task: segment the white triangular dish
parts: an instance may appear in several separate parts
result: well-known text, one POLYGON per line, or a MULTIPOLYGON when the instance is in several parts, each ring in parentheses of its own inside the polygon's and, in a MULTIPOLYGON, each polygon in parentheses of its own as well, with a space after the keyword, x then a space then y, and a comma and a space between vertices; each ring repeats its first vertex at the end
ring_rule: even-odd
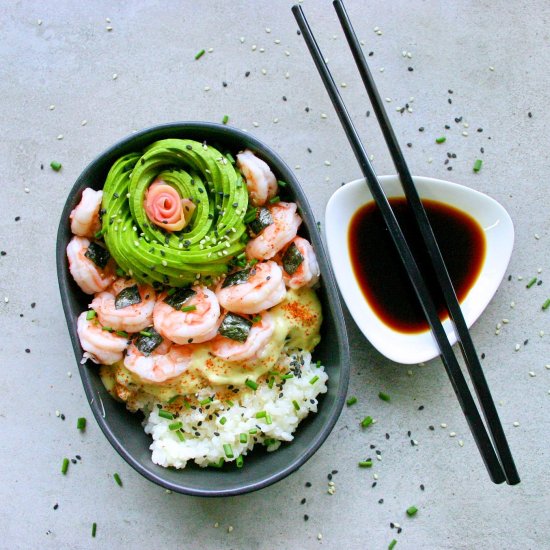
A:
MULTIPOLYGON (((332 265, 340 291, 353 318, 364 335, 379 352, 395 362, 409 364, 426 361, 439 355, 439 349, 430 331, 413 334, 399 332, 386 325, 375 313, 363 295, 352 269, 348 244, 348 227, 355 212, 363 205, 373 199, 364 178, 345 184, 333 194, 326 207, 325 234, 332 265)), ((476 321, 491 300, 503 278, 511 256, 514 239, 514 229, 510 216, 498 202, 484 194, 461 185, 437 179, 414 176, 414 181, 421 198, 433 199, 450 205, 467 213, 476 220, 483 229, 486 241, 486 251, 480 274, 461 304, 462 311, 468 327, 476 321)), ((398 176, 379 176, 379 181, 388 197, 404 196, 398 176)), ((457 339, 451 323, 448 318, 443 325, 451 343, 456 343, 457 339)))

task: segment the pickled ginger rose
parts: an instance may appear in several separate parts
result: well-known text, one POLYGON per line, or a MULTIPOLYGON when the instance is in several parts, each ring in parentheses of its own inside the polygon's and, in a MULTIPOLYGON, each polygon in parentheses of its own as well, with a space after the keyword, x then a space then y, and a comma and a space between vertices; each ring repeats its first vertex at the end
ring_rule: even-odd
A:
POLYGON ((184 228, 189 222, 196 207, 192 201, 186 198, 182 199, 176 189, 160 180, 156 180, 149 187, 146 193, 145 200, 145 210, 150 221, 168 231, 178 231, 184 228))

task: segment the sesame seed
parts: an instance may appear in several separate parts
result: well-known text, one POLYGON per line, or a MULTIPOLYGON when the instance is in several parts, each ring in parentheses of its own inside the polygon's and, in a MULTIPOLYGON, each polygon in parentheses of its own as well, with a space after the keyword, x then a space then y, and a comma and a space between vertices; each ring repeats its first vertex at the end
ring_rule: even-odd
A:
POLYGON ((327 160, 324 161, 325 166, 331 166, 331 162, 327 160))
POLYGON ((112 76, 112 79, 115 80, 118 78, 118 74, 116 73, 115 72, 112 76))
POLYGON ((445 423, 441 423, 441 428, 446 428, 447 426, 447 424, 445 423))
POLYGON ((519 422, 515 421, 514 423, 513 421, 513 426, 515 427, 519 427, 520 423, 519 425, 519 422))
POLYGON ((515 351, 519 351, 520 347, 521 347, 519 343, 515 345, 515 351))
POLYGON ((450 437, 454 437, 456 436, 456 432, 450 432, 449 435, 450 437))

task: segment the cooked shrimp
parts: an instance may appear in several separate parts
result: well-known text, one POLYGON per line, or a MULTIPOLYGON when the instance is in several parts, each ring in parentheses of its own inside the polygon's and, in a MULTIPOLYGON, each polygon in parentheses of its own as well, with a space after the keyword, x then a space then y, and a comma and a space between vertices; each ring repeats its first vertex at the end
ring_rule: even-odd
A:
POLYGON ((223 281, 216 290, 217 297, 221 306, 231 312, 250 314, 254 314, 272 307, 281 302, 285 298, 286 290, 281 269, 273 260, 256 264, 250 271, 246 281, 224 287, 223 281))
POLYGON ((216 295, 206 287, 195 286, 190 289, 195 293, 185 301, 182 309, 176 309, 165 301, 167 294, 161 295, 155 306, 153 316, 154 327, 163 337, 179 344, 198 343, 204 342, 213 338, 217 332, 220 309, 216 295), (196 309, 184 311, 181 310, 193 307, 196 309))
POLYGON ((278 187, 276 178, 267 164, 248 149, 237 155, 237 165, 244 176, 246 180, 250 201, 255 206, 261 206, 276 195, 278 187))
POLYGON ((192 357, 192 351, 189 346, 177 345, 172 345, 165 340, 160 346, 147 356, 140 352, 138 348, 133 344, 128 348, 127 354, 124 360, 124 366, 129 370, 139 376, 142 380, 152 383, 161 383, 167 380, 178 376, 186 370, 192 357))
POLYGON ((261 354, 271 337, 275 328, 275 324, 273 318, 267 311, 261 312, 261 320, 253 324, 247 337, 246 341, 242 342, 230 339, 220 335, 213 339, 210 344, 212 353, 217 356, 228 361, 243 361, 255 358, 261 358, 261 354))
POLYGON ((101 268, 84 255, 90 246, 90 242, 87 238, 74 236, 69 243, 67 247, 67 255, 69 263, 69 269, 74 279, 79 286, 85 293, 90 294, 103 291, 112 283, 115 278, 112 261, 108 262, 105 268, 101 268))
POLYGON ((104 330, 96 319, 91 320, 87 320, 87 312, 82 312, 78 318, 77 323, 77 331, 82 348, 87 352, 85 356, 90 358, 93 362, 108 365, 113 364, 121 360, 123 355, 123 351, 127 348, 128 344, 127 338, 115 334, 109 331, 104 330))
POLYGON ((261 259, 269 259, 276 255, 281 249, 295 237, 302 220, 296 212, 297 208, 296 203, 290 203, 280 202, 268 207, 272 216, 273 224, 269 225, 256 237, 248 242, 246 249, 246 253, 250 258, 261 259))
POLYGON ((287 252, 292 253, 291 248, 293 244, 301 255, 303 259, 296 269, 291 273, 287 273, 284 269, 284 260, 283 263, 283 275, 286 285, 290 288, 296 289, 305 286, 310 287, 316 284, 319 279, 320 271, 316 256, 312 246, 307 240, 299 237, 293 239, 284 252, 282 256, 284 258, 287 252))
POLYGON ((70 215, 72 233, 78 236, 85 237, 93 237, 101 228, 101 222, 99 217, 99 213, 101 206, 103 191, 95 191, 90 188, 84 189, 80 203, 73 209, 70 215))
POLYGON ((139 285, 131 279, 120 278, 116 280, 109 289, 96 295, 89 307, 96 311, 98 318, 102 325, 110 327, 115 330, 124 331, 131 333, 139 332, 152 324, 153 314, 156 298, 156 293, 153 288, 146 285, 139 285), (134 291, 132 295, 134 298, 129 305, 120 304, 120 298, 117 303, 118 294, 125 289, 129 292, 134 291))

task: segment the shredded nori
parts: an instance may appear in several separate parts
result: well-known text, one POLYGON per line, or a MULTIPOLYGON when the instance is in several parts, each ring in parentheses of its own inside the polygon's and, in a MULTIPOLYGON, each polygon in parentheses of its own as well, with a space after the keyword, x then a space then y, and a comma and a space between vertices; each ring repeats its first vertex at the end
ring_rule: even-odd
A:
POLYGON ((192 297, 197 293, 189 287, 184 288, 179 289, 171 295, 166 297, 163 301, 175 309, 181 309, 184 304, 192 297))
MULTIPOLYGON (((148 336, 141 334, 137 337, 135 341, 135 345, 141 353, 142 353, 146 356, 148 356, 162 343, 163 339, 161 335, 157 332, 153 326, 152 326, 143 331, 149 334, 148 336)), ((178 397, 177 395, 174 397, 178 397)))
POLYGON ((233 313, 227 313, 224 318, 218 330, 219 334, 227 338, 240 342, 244 342, 247 340, 252 324, 252 322, 245 318, 233 313))
POLYGON ((249 224, 250 229, 252 230, 255 235, 257 235, 263 231, 267 227, 273 223, 273 219, 270 211, 266 208, 263 207, 258 209, 256 216, 249 224))
POLYGON ((222 284, 222 288, 226 288, 226 287, 245 283, 249 280, 251 270, 247 268, 233 273, 226 277, 222 284))
POLYGON ((303 256, 295 244, 296 243, 292 243, 287 249, 284 254, 282 260, 284 270, 290 275, 293 275, 298 269, 304 260, 303 256))
POLYGON ((141 302, 141 298, 137 284, 126 288, 125 288, 118 293, 115 298, 115 309, 122 309, 141 302))
POLYGON ((104 247, 95 242, 91 242, 84 255, 102 269, 105 268, 110 258, 110 254, 108 250, 104 247))

